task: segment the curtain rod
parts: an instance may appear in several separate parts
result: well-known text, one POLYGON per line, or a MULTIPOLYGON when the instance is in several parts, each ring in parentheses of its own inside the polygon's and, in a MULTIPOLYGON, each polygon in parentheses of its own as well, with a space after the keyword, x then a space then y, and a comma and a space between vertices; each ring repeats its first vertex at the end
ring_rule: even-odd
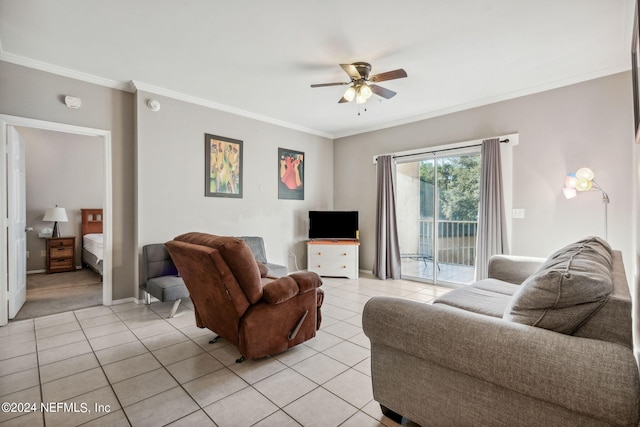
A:
MULTIPOLYGON (((427 151, 408 154, 402 155, 394 155, 391 157, 395 159, 397 158, 417 156, 425 154, 434 154, 440 152, 463 149, 471 147, 477 147, 482 145, 482 143, 478 144, 470 145, 462 147, 456 147, 437 150, 427 151)), ((498 141, 501 143, 509 143, 509 138, 498 141)), ((377 156, 376 159, 377 161, 377 156)))

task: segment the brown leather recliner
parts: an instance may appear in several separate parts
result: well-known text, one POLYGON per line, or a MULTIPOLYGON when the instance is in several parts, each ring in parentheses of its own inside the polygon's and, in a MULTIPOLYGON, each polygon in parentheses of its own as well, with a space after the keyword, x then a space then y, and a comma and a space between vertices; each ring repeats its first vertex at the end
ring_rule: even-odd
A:
POLYGON ((204 233, 192 232, 178 236, 165 244, 175 264, 189 291, 194 306, 197 327, 207 328, 238 347, 242 358, 257 358, 279 353, 315 336, 321 320, 320 308, 323 300, 322 281, 316 273, 302 272, 279 278, 268 277, 266 267, 257 262, 247 244, 238 238, 217 236, 204 233))

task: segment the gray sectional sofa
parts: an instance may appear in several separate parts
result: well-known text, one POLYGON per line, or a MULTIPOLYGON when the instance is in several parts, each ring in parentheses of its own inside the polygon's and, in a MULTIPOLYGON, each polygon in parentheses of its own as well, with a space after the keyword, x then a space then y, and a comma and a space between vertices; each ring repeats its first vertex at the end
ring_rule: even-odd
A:
POLYGON ((474 285, 449 292, 431 304, 386 297, 374 297, 366 304, 363 314, 363 328, 371 343, 373 393, 385 413, 392 418, 403 416, 423 426, 456 425, 510 426, 591 425, 638 425, 640 418, 640 380, 632 346, 631 300, 620 252, 611 250, 607 243, 597 238, 587 238, 561 249, 546 259, 500 256, 492 257, 489 267, 489 279, 478 281, 474 285))

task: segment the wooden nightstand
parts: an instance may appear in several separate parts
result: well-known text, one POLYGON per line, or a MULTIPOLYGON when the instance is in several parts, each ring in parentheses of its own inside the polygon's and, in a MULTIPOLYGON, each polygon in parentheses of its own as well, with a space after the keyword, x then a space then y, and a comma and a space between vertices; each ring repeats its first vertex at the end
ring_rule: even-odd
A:
POLYGON ((75 237, 54 237, 46 239, 46 273, 53 273, 75 271, 75 237))

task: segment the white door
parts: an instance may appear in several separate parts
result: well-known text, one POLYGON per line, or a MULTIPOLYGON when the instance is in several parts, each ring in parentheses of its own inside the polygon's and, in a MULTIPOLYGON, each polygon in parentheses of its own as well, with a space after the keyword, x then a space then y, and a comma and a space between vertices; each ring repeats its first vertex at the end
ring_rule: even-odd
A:
POLYGON ((13 126, 7 126, 8 154, 7 158, 8 212, 8 280, 9 318, 13 319, 26 301, 26 223, 25 154, 25 144, 18 132, 13 126))

